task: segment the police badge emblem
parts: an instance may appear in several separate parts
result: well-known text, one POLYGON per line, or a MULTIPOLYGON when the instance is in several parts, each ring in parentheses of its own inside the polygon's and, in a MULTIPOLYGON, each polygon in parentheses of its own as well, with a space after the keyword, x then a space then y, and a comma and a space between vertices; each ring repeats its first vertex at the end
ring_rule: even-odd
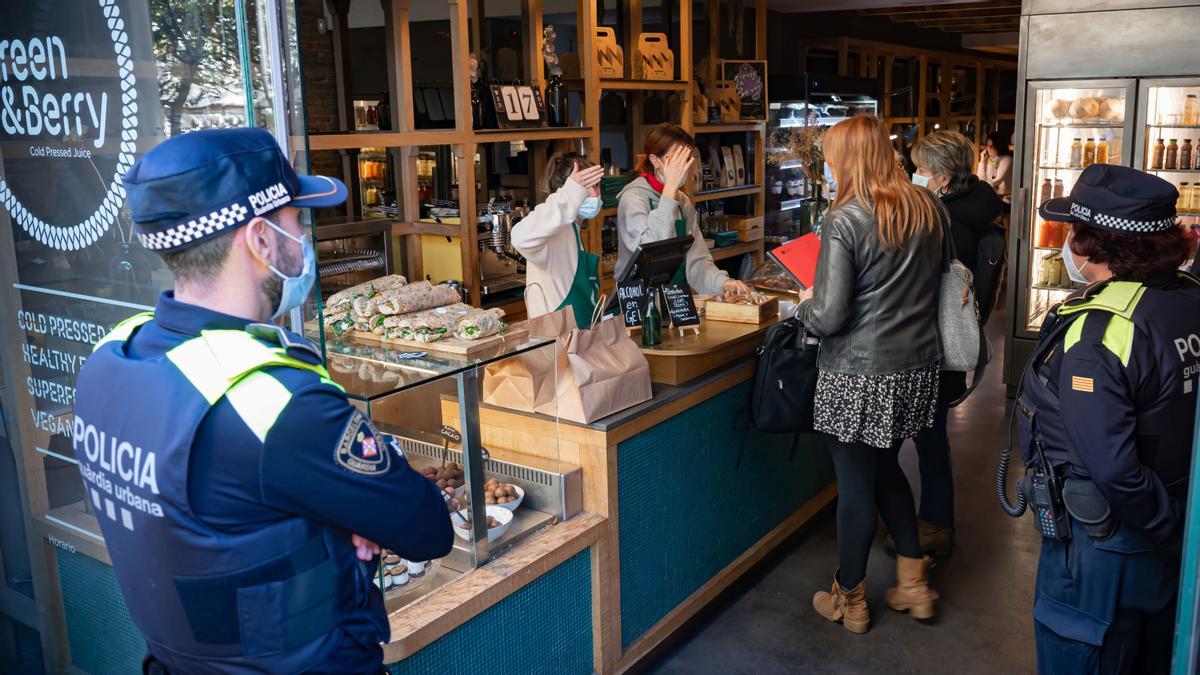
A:
POLYGON ((356 411, 347 424, 336 449, 335 457, 338 464, 352 472, 371 476, 386 473, 390 467, 390 453, 381 450, 380 444, 382 439, 372 423, 360 413, 356 411))

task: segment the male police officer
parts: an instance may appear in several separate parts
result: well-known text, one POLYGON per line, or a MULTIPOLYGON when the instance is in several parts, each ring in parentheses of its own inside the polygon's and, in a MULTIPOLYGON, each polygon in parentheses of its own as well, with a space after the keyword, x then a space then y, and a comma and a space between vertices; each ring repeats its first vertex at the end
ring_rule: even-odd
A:
POLYGON ((1040 673, 1120 672, 1157 673, 1169 668, 1181 538, 1182 508, 1186 498, 1200 356, 1200 280, 1179 270, 1192 245, 1176 221, 1176 190, 1168 182, 1126 167, 1095 164, 1084 171, 1069 197, 1051 200, 1039 209, 1045 220, 1073 222, 1062 259, 1073 281, 1092 283, 1057 307, 1048 319, 1015 404, 1027 474, 1022 483, 1043 539, 1033 611, 1040 673))
POLYGON ((147 639, 149 672, 378 672, 390 629, 369 565, 380 544, 411 560, 426 560, 446 555, 453 543, 447 508, 435 485, 414 471, 331 381, 313 344, 270 323, 304 303, 315 277, 314 250, 298 219, 299 208, 332 206, 345 201, 345 186, 332 178, 297 176, 270 134, 253 128, 193 132, 164 141, 135 163, 123 180, 142 245, 161 254, 177 279, 174 291, 161 295, 154 313, 132 317, 101 341, 79 376, 73 439, 83 475, 132 619, 147 639))

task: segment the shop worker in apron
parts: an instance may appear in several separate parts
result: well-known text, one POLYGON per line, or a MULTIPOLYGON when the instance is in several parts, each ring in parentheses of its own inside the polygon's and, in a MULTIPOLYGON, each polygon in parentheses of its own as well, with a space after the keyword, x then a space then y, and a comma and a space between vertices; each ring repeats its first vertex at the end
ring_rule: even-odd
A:
POLYGON ((1119 165, 1094 165, 1085 169, 1070 196, 1048 201, 1039 210, 1045 220, 1072 222, 1062 258, 1073 281, 1090 284, 1056 307, 1046 321, 1034 357, 1027 366, 1014 410, 1027 472, 1021 483, 1043 538, 1033 610, 1039 673, 1158 673, 1169 669, 1200 364, 1200 279, 1178 270, 1193 246, 1176 219, 1177 190, 1162 179, 1119 165))
POLYGON ((126 319, 98 344, 78 377, 73 440, 87 495, 100 524, 131 618, 148 642, 147 673, 380 672, 389 627, 380 591, 372 583, 373 562, 381 544, 408 559, 423 561, 447 555, 453 538, 446 504, 434 484, 411 469, 400 450, 386 440, 330 380, 317 347, 272 323, 304 303, 315 278, 315 255, 298 209, 338 205, 346 199, 345 185, 328 177, 298 177, 270 134, 257 128, 190 132, 164 141, 135 163, 123 180, 141 244, 162 256, 175 276, 175 289, 161 294, 154 312, 126 319))
POLYGON ((693 241, 684 262, 670 283, 686 283, 696 294, 715 294, 727 289, 749 292, 747 286, 716 266, 699 227, 696 212, 682 189, 690 175, 696 152, 694 139, 680 127, 664 122, 652 129, 646 136, 643 151, 637 170, 640 176, 629 183, 619 194, 618 220, 619 248, 616 272, 618 279, 632 261, 639 247, 644 244, 691 234, 693 241))
POLYGON ((533 318, 571 306, 578 327, 585 328, 590 324, 599 296, 599 256, 586 250, 581 237, 579 222, 596 217, 602 208, 598 186, 604 174, 603 168, 577 156, 557 157, 548 167, 546 192, 551 193, 547 199, 519 222, 512 230, 512 244, 527 259, 527 280, 525 299, 528 316, 533 318))

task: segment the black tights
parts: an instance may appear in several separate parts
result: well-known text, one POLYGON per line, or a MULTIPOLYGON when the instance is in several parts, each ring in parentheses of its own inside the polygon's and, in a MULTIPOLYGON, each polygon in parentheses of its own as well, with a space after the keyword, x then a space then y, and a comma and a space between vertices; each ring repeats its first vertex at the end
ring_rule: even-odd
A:
POLYGON ((827 433, 826 439, 831 451, 838 485, 837 526, 839 565, 838 581, 846 589, 852 589, 865 578, 869 553, 875 535, 877 510, 892 535, 900 556, 921 558, 912 490, 898 462, 901 440, 889 449, 880 449, 861 443, 844 443, 827 433))

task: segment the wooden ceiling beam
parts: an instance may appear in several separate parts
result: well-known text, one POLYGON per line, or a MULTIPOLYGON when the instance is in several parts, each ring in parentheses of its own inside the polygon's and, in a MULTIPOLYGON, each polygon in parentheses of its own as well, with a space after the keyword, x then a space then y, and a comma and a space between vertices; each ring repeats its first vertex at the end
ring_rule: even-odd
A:
POLYGON ((995 9, 962 10, 958 12, 948 13, 943 12, 933 13, 908 14, 896 16, 887 16, 888 19, 894 22, 915 22, 919 21, 958 18, 968 19, 973 18, 1017 18, 1021 15, 1019 9, 1002 9, 995 9))
POLYGON ((862 15, 873 15, 896 16, 927 13, 940 13, 975 10, 980 9, 1014 9, 1019 12, 1022 3, 1012 0, 995 0, 997 1, 930 5, 914 5, 899 7, 863 9, 857 12, 862 15))
POLYGON ((989 26, 994 25, 1019 26, 1019 17, 1012 18, 984 19, 978 19, 932 20, 917 22, 917 25, 924 28, 932 27, 936 28, 943 27, 953 28, 985 25, 989 26))

